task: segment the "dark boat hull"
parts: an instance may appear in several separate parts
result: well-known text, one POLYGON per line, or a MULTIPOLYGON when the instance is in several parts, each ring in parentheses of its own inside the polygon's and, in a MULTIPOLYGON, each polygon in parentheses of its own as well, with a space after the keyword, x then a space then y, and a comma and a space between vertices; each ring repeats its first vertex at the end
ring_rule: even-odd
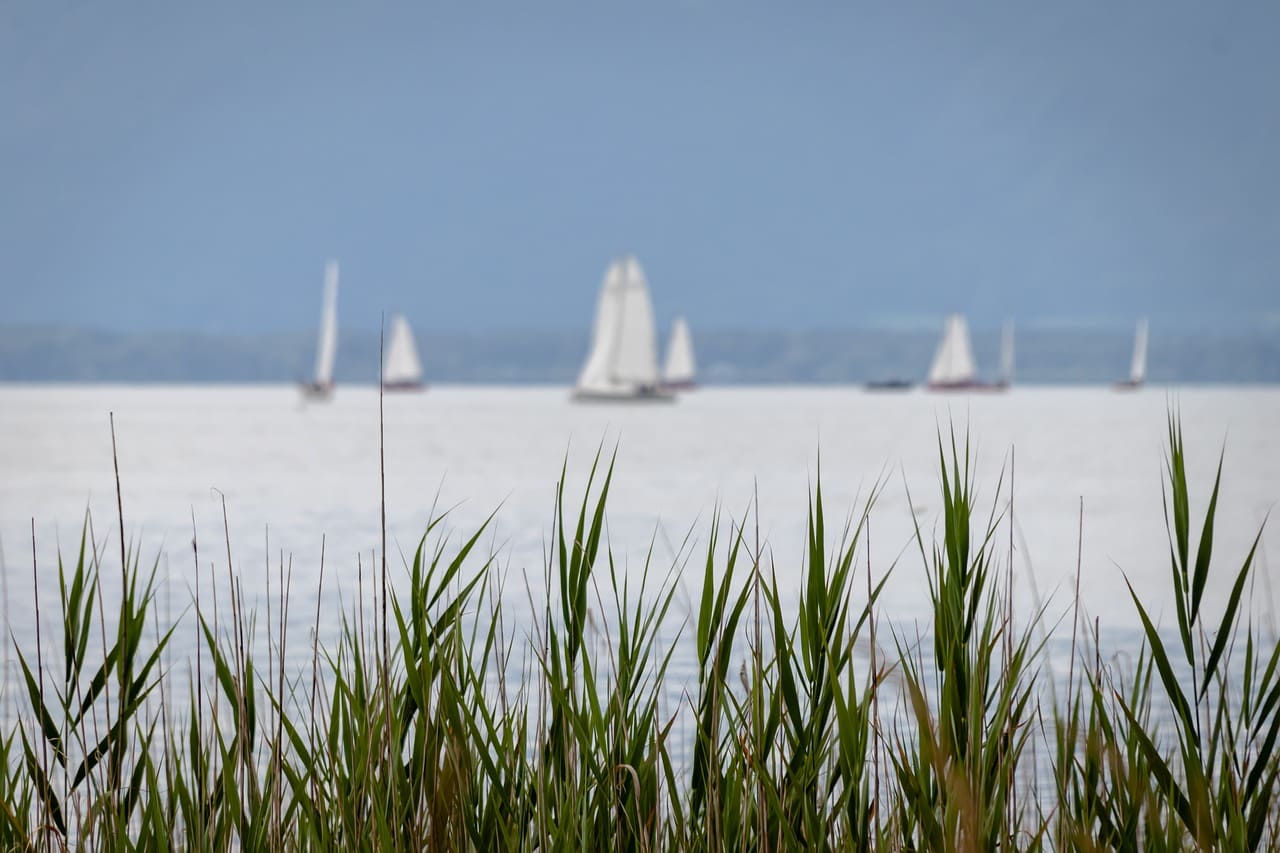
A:
POLYGON ((319 401, 328 399, 332 397, 334 390, 334 383, 299 382, 298 386, 301 393, 305 399, 319 401))
POLYGON ((673 403, 676 399, 675 394, 663 387, 657 386, 646 386, 641 388, 608 390, 577 389, 572 393, 571 398, 574 402, 595 403, 673 403))
POLYGON ((927 389, 931 391, 960 392, 995 392, 1006 391, 1010 387, 1008 383, 998 382, 965 381, 967 382, 943 383, 928 383, 927 389))

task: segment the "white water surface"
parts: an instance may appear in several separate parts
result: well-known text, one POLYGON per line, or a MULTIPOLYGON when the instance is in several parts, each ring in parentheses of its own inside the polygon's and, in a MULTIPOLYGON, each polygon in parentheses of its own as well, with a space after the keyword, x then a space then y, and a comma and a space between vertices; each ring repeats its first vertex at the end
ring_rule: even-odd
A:
MULTIPOLYGON (((1125 576, 1167 627, 1172 624, 1169 557, 1160 492, 1167 410, 1178 407, 1190 455, 1193 519, 1203 517, 1220 448, 1226 446, 1208 606, 1215 609, 1280 491, 1280 389, 1270 387, 1153 388, 1121 394, 1106 388, 1016 388, 1004 394, 875 393, 849 387, 709 388, 683 395, 674 405, 575 405, 564 388, 437 387, 385 398, 386 512, 394 583, 437 505, 449 509, 456 542, 498 511, 484 545, 509 571, 508 596, 527 612, 531 595, 538 607, 557 479, 568 454, 568 504, 575 509, 597 448, 618 455, 608 514, 611 546, 634 575, 651 543, 657 575, 667 570, 687 535, 694 550, 674 609, 686 612, 701 583, 700 550, 716 508, 742 519, 758 493, 759 529, 784 592, 798 588, 807 497, 820 467, 829 528, 838 528, 880 482, 871 528, 871 567, 877 578, 897 561, 880 614, 906 625, 927 615, 923 564, 913 540, 912 508, 930 539, 939 514, 938 435, 954 423, 962 442, 967 425, 973 446, 980 508, 989 512, 1003 468, 1005 486, 995 509, 1006 512, 1012 482, 1015 595, 1023 614, 1046 600, 1050 623, 1069 617, 1081 533, 1081 601, 1086 614, 1120 637, 1137 626, 1125 576)), ((341 387, 329 402, 304 404, 291 386, 0 386, 0 530, 7 595, 4 630, 26 645, 33 635, 32 522, 44 617, 56 622, 57 547, 70 559, 89 509, 110 595, 120 554, 109 414, 114 412, 126 537, 147 562, 158 560, 159 608, 177 618, 191 601, 193 515, 203 577, 227 578, 222 497, 226 502, 232 564, 246 594, 261 607, 282 558, 291 568, 291 621, 304 638, 315 614, 322 536, 326 555, 321 640, 338 631, 338 594, 354 594, 359 562, 370 585, 381 537, 378 397, 375 387, 341 387)), ((1275 609, 1280 530, 1274 519, 1262 536, 1251 607, 1267 623, 1275 609)), ((179 654, 194 642, 194 627, 174 639, 179 654)), ((1007 566, 1009 529, 1001 527, 1001 562, 1007 566)))

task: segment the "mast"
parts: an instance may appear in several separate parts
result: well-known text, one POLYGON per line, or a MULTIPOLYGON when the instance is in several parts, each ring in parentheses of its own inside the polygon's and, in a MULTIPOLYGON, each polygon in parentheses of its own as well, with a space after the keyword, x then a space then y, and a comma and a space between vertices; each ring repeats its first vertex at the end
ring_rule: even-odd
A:
POLYGON ((1130 375, 1130 382, 1136 385, 1142 384, 1145 380, 1147 357, 1148 335, 1148 326, 1146 317, 1138 321, 1136 330, 1130 375))
POLYGON ((1007 320, 1003 326, 1001 340, 1001 361, 1000 384, 1007 386, 1012 385, 1014 377, 1015 345, 1014 332, 1014 324, 1012 320, 1007 320))
POLYGON ((314 376, 315 386, 327 386, 332 383, 337 341, 337 292, 339 277, 338 263, 333 260, 327 262, 325 267, 324 290, 321 319, 317 347, 314 376))

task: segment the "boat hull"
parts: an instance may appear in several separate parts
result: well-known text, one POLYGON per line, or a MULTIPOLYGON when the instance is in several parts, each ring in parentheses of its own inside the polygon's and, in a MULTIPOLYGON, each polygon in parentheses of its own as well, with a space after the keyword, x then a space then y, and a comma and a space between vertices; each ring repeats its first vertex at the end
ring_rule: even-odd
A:
POLYGON ((334 383, 299 382, 298 386, 300 392, 305 399, 318 401, 330 399, 334 392, 334 383))
POLYGON ((641 386, 632 388, 602 388, 598 389, 578 388, 573 391, 571 398, 574 402, 595 403, 670 403, 676 400, 675 394, 666 388, 655 386, 641 386))
POLYGON ((688 391, 695 390, 698 386, 696 382, 692 380, 687 381, 663 382, 660 388, 670 391, 688 391))
POLYGON ((1144 385, 1144 381, 1126 380, 1122 380, 1113 384, 1112 388, 1116 391, 1136 391, 1141 389, 1144 385))
POLYGON ((427 386, 424 382, 407 382, 400 381, 382 384, 382 389, 387 392, 421 392, 426 390, 427 386))
POLYGON ((885 380, 881 381, 874 381, 866 383, 864 387, 869 391, 906 391, 910 390, 914 387, 914 383, 908 380, 885 380))
POLYGON ((964 382, 931 382, 926 385, 927 389, 931 391, 954 392, 999 392, 1008 390, 1009 384, 1000 382, 962 381, 964 382))

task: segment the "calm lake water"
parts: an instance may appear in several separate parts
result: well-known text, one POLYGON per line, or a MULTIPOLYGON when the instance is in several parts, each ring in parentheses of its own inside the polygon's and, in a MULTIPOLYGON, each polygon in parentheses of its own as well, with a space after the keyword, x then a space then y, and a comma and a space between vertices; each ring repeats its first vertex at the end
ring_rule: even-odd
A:
MULTIPOLYGON (((1115 637, 1131 636, 1136 620, 1123 580, 1126 574, 1156 612, 1172 616, 1161 488, 1166 411, 1179 407, 1189 448, 1194 515, 1204 512, 1220 447, 1226 447, 1215 549, 1221 578, 1236 569, 1280 492, 1280 389, 1272 387, 1152 388, 1124 395, 1105 388, 1016 388, 1004 394, 873 393, 850 387, 704 389, 665 406, 574 405, 563 388, 442 387, 385 399, 386 495, 389 554, 400 572, 436 507, 451 508, 449 528, 461 537, 498 510, 485 544, 510 571, 509 594, 527 609, 526 575, 538 601, 557 479, 567 456, 569 502, 576 503, 597 448, 618 454, 608 517, 614 554, 634 573, 651 544, 656 569, 669 569, 687 535, 699 550, 716 508, 741 519, 758 493, 759 527, 783 589, 793 593, 798 581, 807 494, 820 469, 830 526, 839 526, 881 484, 872 517, 871 564, 877 577, 897 561, 881 612, 905 624, 926 614, 923 565, 913 541, 912 509, 931 537, 940 507, 937 464, 939 430, 968 428, 975 452, 980 507, 990 509, 1003 468, 1005 481, 996 508, 1006 510, 1012 482, 1015 591, 1024 613, 1044 599, 1055 622, 1071 607, 1083 500, 1082 603, 1115 637)), ((355 592, 358 561, 368 572, 380 543, 378 398, 375 388, 342 387, 328 404, 303 404, 292 387, 129 387, 0 385, 0 532, 8 599, 5 628, 26 644, 33 633, 32 530, 46 618, 56 618, 56 549, 73 550, 87 509, 108 568, 119 562, 109 412, 115 413, 126 536, 167 582, 159 604, 176 618, 191 602, 193 517, 203 573, 227 577, 222 498, 226 505, 232 562, 247 595, 261 602, 282 558, 292 568, 293 621, 304 636, 314 616, 322 535, 327 556, 323 612, 337 615, 338 596, 355 592)), ((1272 523, 1263 535, 1252 605, 1265 620, 1275 609, 1280 526, 1272 523)), ((675 607, 687 608, 702 580, 695 555, 675 607)), ((1223 599, 1225 583, 1210 584, 1210 607, 1223 599)), ((337 630, 337 618, 326 618, 321 633, 337 630)), ((176 652, 195 635, 182 631, 176 652)))

